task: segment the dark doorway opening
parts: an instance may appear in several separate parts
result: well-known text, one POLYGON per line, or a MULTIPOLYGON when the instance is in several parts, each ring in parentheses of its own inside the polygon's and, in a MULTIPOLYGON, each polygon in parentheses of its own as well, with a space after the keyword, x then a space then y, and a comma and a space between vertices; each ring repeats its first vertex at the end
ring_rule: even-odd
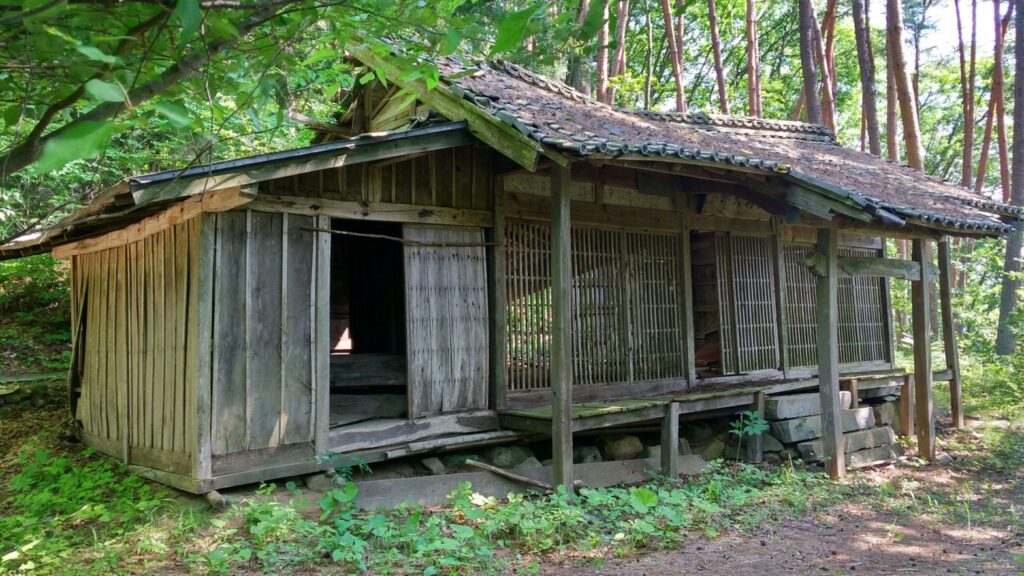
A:
POLYGON ((332 228, 331 270, 331 428, 379 418, 401 418, 407 416, 406 326, 403 246, 401 242, 403 228, 399 224, 340 220, 333 220, 332 228))

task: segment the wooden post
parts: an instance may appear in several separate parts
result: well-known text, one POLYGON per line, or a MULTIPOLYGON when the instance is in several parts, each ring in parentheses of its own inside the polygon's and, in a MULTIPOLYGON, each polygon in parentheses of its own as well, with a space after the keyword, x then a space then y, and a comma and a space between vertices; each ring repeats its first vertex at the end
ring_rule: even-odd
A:
POLYGON ((919 457, 932 461, 935 457, 935 423, 932 393, 932 381, 933 377, 930 350, 930 298, 929 289, 931 278, 930 266, 932 259, 931 241, 926 239, 913 239, 912 256, 913 260, 921 265, 921 280, 912 282, 912 315, 914 347, 915 410, 919 457))
POLYGON ((696 386, 696 378, 694 326, 692 267, 691 234, 689 223, 689 203, 682 201, 682 232, 680 244, 680 265, 681 293, 682 301, 679 307, 682 315, 683 351, 684 370, 688 389, 696 386))
POLYGON ((964 424, 964 417, 962 403, 962 392, 959 359, 952 305, 952 270, 950 248, 950 243, 948 237, 944 237, 938 244, 938 254, 941 315, 946 366, 951 374, 949 382, 952 424, 956 428, 962 428, 964 424))
POLYGON ((784 225, 781 219, 775 219, 776 232, 773 238, 773 255, 775 290, 775 296, 777 331, 777 343, 779 350, 779 366, 785 378, 791 378, 791 365, 789 355, 788 316, 788 292, 785 263, 784 242, 783 235, 785 231, 784 225))
POLYGON ((669 402, 666 406, 661 432, 661 457, 662 471, 664 475, 674 479, 679 475, 679 402, 669 402))
POLYGON ((816 253, 824 258, 824 275, 816 278, 816 311, 818 374, 820 398, 822 411, 821 415, 823 450, 829 476, 836 480, 845 475, 845 449, 841 423, 841 405, 839 383, 839 363, 837 323, 838 315, 838 232, 831 228, 818 229, 816 253))
POLYGON ((840 389, 849 392, 851 396, 851 409, 855 409, 860 407, 859 389, 858 380, 857 378, 847 378, 840 381, 840 389))
MULTIPOLYGON (((882 308, 885 315, 886 347, 887 361, 890 367, 895 367, 895 355, 896 343, 891 292, 891 279, 883 276, 880 280, 882 284, 882 308)), ((885 258, 889 255, 887 249, 888 243, 888 239, 882 238, 881 258, 885 258)))
POLYGON ((915 431, 914 420, 915 415, 914 404, 914 395, 915 381, 914 374, 905 374, 900 399, 900 419, 901 427, 900 434, 904 436, 913 436, 915 431))
POLYGON ((500 178, 493 189, 494 205, 494 226, 491 232, 491 242, 496 244, 491 246, 488 262, 488 283, 490 303, 490 385, 490 405, 497 410, 506 406, 507 380, 508 373, 506 364, 507 350, 507 304, 505 226, 504 209, 504 187, 500 178))
POLYGON ((573 378, 571 353, 572 349, 571 316, 572 289, 570 209, 570 168, 551 165, 551 302, 552 318, 550 346, 551 362, 550 372, 552 396, 552 441, 553 485, 562 485, 568 493, 572 493, 574 484, 573 472, 571 415, 573 378))
MULTIPOLYGON (((330 232, 322 231, 316 233, 316 242, 313 277, 315 282, 313 298, 314 310, 314 332, 312 357, 314 362, 314 375, 313 403, 316 412, 313 419, 314 429, 314 446, 318 456, 327 455, 329 451, 328 442, 329 438, 330 368, 330 285, 331 237, 330 232)), ((331 217, 321 215, 316 217, 316 227, 322 230, 331 230, 331 217)))
MULTIPOLYGON (((763 459, 764 433, 747 438, 747 461, 750 463, 760 463, 763 459)), ((763 421, 765 414, 766 395, 763 390, 754 393, 754 403, 751 409, 757 413, 757 417, 763 421)))

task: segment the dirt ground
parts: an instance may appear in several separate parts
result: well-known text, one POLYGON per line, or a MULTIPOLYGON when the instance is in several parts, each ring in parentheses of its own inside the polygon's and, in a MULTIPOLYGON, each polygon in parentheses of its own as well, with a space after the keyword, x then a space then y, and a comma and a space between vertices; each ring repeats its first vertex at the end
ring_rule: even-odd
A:
POLYGON ((884 511, 865 502, 851 502, 804 519, 785 521, 750 533, 724 534, 717 538, 688 540, 677 549, 657 551, 626 558, 589 559, 557 563, 544 562, 541 574, 560 575, 589 574, 615 576, 640 576, 698 574, 705 576, 766 576, 778 574, 867 575, 963 575, 1024 576, 1024 470, 1018 469, 997 472, 958 464, 972 455, 948 451, 956 460, 951 464, 917 467, 904 464, 863 471, 861 481, 876 485, 886 484, 923 499, 973 490, 973 496, 966 497, 978 517, 969 528, 963 518, 956 522, 940 515, 884 511))

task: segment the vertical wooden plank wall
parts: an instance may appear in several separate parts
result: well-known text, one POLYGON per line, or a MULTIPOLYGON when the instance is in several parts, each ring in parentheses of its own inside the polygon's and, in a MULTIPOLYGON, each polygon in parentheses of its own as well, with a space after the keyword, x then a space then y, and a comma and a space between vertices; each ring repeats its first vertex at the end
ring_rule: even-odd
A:
POLYGON ((72 262, 72 283, 76 304, 75 356, 72 363, 79 375, 80 397, 76 404, 76 418, 80 421, 86 442, 100 450, 123 458, 126 462, 186 476, 191 475, 192 435, 196 420, 191 402, 197 354, 195 334, 191 327, 197 323, 196 293, 201 223, 198 217, 123 245, 75 256, 72 262))
POLYGON ((426 415, 488 407, 488 311, 485 255, 482 230, 477 228, 405 225, 404 239, 431 245, 406 244, 405 255, 409 416, 414 418, 426 415))
POLYGON ((315 221, 313 217, 249 211, 237 211, 205 216, 215 221, 206 242, 212 242, 213 278, 209 304, 210 343, 200 364, 209 363, 209 385, 211 454, 215 456, 313 441, 314 395, 318 383, 315 344, 316 264, 315 221))

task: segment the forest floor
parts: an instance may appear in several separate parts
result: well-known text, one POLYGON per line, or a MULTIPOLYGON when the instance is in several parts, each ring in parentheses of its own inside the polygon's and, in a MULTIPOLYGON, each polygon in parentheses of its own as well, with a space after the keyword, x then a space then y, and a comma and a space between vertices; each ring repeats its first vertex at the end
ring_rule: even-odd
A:
MULTIPOLYGON (((473 533, 488 530, 486 521, 475 520, 465 507, 423 512, 442 523, 417 526, 415 549, 399 535, 382 536, 396 542, 380 548, 359 540, 338 544, 334 554, 313 551, 329 538, 344 538, 368 526, 381 535, 381 515, 337 514, 327 521, 310 511, 309 500, 289 508, 260 490, 225 511, 211 511, 203 499, 178 493, 128 475, 114 460, 85 452, 67 433, 61 409, 22 412, 0 422, 0 573, 127 573, 336 574, 340 573, 445 574, 503 573, 564 575, 585 573, 617 575, 696 574, 740 576, 774 574, 961 574, 1024 575, 1024 423, 995 418, 970 419, 968 429, 956 431, 940 425, 939 447, 952 460, 931 466, 912 458, 903 463, 857 472, 837 486, 814 472, 759 471, 751 467, 722 466, 711 476, 694 480, 677 493, 654 487, 663 501, 644 515, 630 508, 637 489, 588 495, 590 523, 608 522, 608 505, 653 523, 672 516, 667 508, 670 494, 687 494, 694 509, 715 506, 714 514, 690 517, 672 540, 668 531, 608 538, 558 521, 543 529, 546 541, 525 530, 525 522, 541 523, 551 509, 564 516, 576 506, 545 499, 531 509, 529 498, 491 508, 492 514, 510 515, 503 528, 478 541, 473 533), (337 555, 360 547, 366 565, 356 566, 337 555), (481 542, 494 546, 474 557, 481 542), (394 559, 373 559, 373 555, 387 553, 394 559), (605 508, 596 513, 598 495, 605 508), (708 494, 720 491, 713 505, 708 494)), ((388 518, 396 526, 420 516, 406 512, 388 518)))

